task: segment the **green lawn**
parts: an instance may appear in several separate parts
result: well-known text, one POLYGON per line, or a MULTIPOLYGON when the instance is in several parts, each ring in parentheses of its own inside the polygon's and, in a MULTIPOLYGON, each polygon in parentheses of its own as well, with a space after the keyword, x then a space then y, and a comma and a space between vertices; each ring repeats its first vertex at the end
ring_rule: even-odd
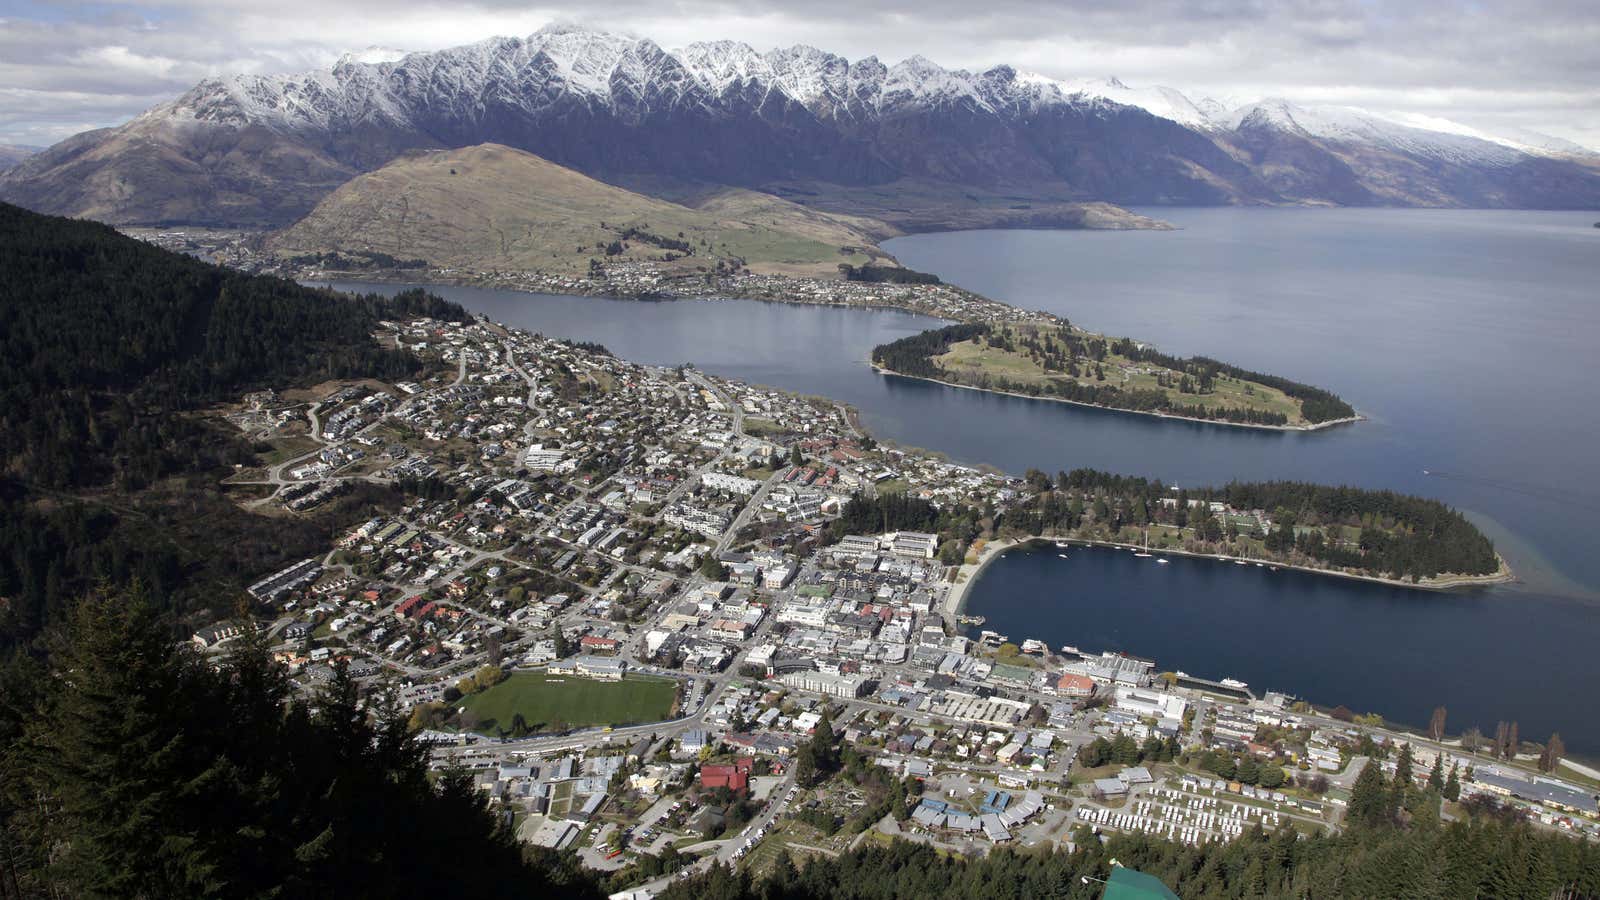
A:
MULTIPOLYGON (((832 837, 825 836, 809 826, 794 820, 788 820, 773 829, 738 865, 753 878, 761 878, 768 874, 784 852, 788 851, 792 860, 798 865, 804 865, 808 859, 823 855, 809 847, 829 847, 830 843, 838 841, 843 835, 832 837)), ((866 840, 881 840, 887 843, 887 837, 880 832, 868 831, 866 840)))
POLYGON ((643 723, 666 719, 676 692, 673 680, 631 675, 619 682, 603 681, 577 677, 551 676, 541 672, 524 672, 515 674, 488 690, 464 698, 460 704, 481 717, 475 729, 488 735, 509 727, 515 714, 520 713, 532 728, 558 731, 557 724, 573 727, 643 723))
POLYGON ((573 786, 571 781, 562 781, 554 784, 551 794, 548 815, 552 817, 565 816, 571 812, 573 801, 573 786))
POLYGON ((876 487, 877 493, 881 495, 896 494, 901 494, 906 492, 911 486, 909 482, 903 479, 895 478, 878 483, 876 487))
MULTIPOLYGON (((1138 363, 1114 353, 1107 354, 1103 362, 1107 381, 1099 382, 1093 376, 1092 363, 1076 378, 1060 372, 1048 372, 1019 345, 1012 351, 1001 350, 988 343, 980 345, 976 340, 954 343, 934 360, 960 383, 974 383, 980 376, 1003 377, 1025 385, 1041 386, 1054 382, 1074 382, 1088 386, 1107 385, 1129 390, 1160 390, 1175 402, 1185 405, 1199 405, 1209 409, 1228 407, 1283 413, 1291 423, 1303 423, 1299 402, 1274 388, 1223 376, 1217 377, 1214 391, 1205 395, 1180 393, 1176 388, 1161 387, 1156 375, 1146 370, 1159 369, 1175 378, 1182 374, 1147 363, 1138 363)), ((1062 334, 1062 330, 1051 326, 1023 325, 1010 327, 1018 335, 1062 334)))

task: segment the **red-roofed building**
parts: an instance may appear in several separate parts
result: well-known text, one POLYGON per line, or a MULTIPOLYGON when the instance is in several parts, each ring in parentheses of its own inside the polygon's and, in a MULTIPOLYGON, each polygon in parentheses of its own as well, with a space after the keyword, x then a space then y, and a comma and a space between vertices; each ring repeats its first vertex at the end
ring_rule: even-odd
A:
POLYGON ((701 767, 699 776, 701 787, 709 789, 724 787, 735 793, 742 793, 747 790, 749 774, 753 771, 754 760, 749 757, 742 757, 737 759, 733 765, 706 765, 701 767))
POLYGON ((1095 692, 1095 682, 1089 676, 1073 673, 1066 673, 1056 683, 1056 690, 1058 694, 1071 697, 1089 697, 1095 692))
POLYGON ((580 646, 583 650, 593 652, 615 652, 619 645, 616 639, 593 635, 584 635, 579 642, 580 646))

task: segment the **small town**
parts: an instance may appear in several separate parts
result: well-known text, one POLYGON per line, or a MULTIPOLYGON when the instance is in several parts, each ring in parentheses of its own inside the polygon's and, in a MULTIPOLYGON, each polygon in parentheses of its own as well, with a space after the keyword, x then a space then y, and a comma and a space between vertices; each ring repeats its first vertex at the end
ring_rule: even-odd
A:
POLYGON ((535 271, 475 270, 445 267, 391 269, 336 267, 277 258, 256 247, 261 235, 250 231, 130 228, 125 233, 155 245, 246 271, 291 277, 308 283, 332 281, 417 281, 529 292, 642 299, 744 299, 772 302, 873 309, 893 309, 959 322, 1066 324, 1064 319, 1050 312, 1025 310, 949 284, 896 284, 782 275, 753 274, 747 270, 687 273, 653 261, 592 260, 587 274, 535 271))
POLYGON ((0 685, 0 900, 310 898, 656 900, 1600 900, 1599 482, 1600 283, 1600 2, 902 3, 117 2, 9 0, 0 19, 0 685))
MULTIPOLYGON (((891 497, 1002 510, 1029 499, 1030 481, 875 443, 843 405, 712 377, 690 368, 660 369, 624 362, 600 348, 538 337, 482 321, 384 323, 379 342, 419 353, 430 366, 416 381, 328 383, 312 391, 250 393, 225 412, 233 427, 276 448, 271 462, 230 478, 259 510, 306 517, 351 491, 402 488, 403 505, 342 532, 326 553, 259 576, 249 589, 275 655, 306 692, 342 676, 403 705, 438 770, 465 769, 522 841, 576 856, 630 897, 651 897, 676 878, 723 862, 761 876, 787 857, 834 856, 865 841, 903 839, 966 855, 1003 845, 1069 847, 1117 832, 1143 832, 1194 845, 1247 834, 1341 830, 1366 768, 1443 793, 1446 816, 1477 803, 1516 809, 1549 830, 1600 835, 1595 783, 1556 775, 1557 761, 1518 756, 1515 729, 1478 745, 1445 737, 1442 709, 1426 734, 1237 682, 1163 670, 1155 659, 983 631, 961 604, 986 552, 918 530, 841 530, 851 504, 891 497)), ((202 653, 222 654, 251 627, 237 620, 199 630, 191 640, 202 653)), ((1235 520, 1268 530, 1263 511, 1221 510, 1235 520)))

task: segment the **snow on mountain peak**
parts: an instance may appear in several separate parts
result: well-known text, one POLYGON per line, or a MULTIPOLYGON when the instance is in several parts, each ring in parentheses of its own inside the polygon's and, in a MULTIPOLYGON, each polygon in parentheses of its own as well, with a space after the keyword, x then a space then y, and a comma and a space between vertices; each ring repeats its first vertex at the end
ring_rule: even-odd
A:
POLYGON ((1116 77, 1058 80, 1034 73, 1025 73, 1018 78, 1041 89, 1052 88, 1064 98, 1081 98, 1093 101, 1108 101, 1117 105, 1141 108, 1155 116, 1171 120, 1188 127, 1204 130, 1216 129, 1221 108, 1215 101, 1205 100, 1197 104, 1175 89, 1164 87, 1133 88, 1116 77))
POLYGON ((1326 140, 1369 145, 1450 162, 1500 166, 1514 163, 1536 149, 1490 136, 1469 127, 1447 120, 1410 114, 1384 114, 1349 106, 1300 106, 1281 98, 1270 98, 1235 109, 1227 120, 1233 129, 1264 124, 1326 140))
POLYGON ((988 111, 995 111, 984 95, 976 79, 966 70, 946 70, 920 54, 912 56, 888 69, 881 87, 880 106, 907 103, 925 106, 964 101, 988 111))
POLYGON ((771 63, 749 45, 741 42, 721 40, 694 43, 672 52, 692 75, 714 93, 719 94, 735 83, 761 79, 771 79, 774 74, 771 63))
POLYGON ((795 45, 790 47, 771 50, 763 55, 777 82, 788 95, 804 106, 814 109, 833 107, 848 102, 851 80, 860 76, 863 71, 870 72, 876 65, 876 60, 864 61, 853 66, 844 58, 807 45, 795 45))
POLYGON ((528 44, 546 55, 556 66, 563 79, 580 92, 598 95, 608 95, 611 77, 626 52, 642 41, 637 38, 575 25, 557 24, 545 26, 528 38, 528 44))
POLYGON ((348 52, 342 55, 336 64, 335 68, 351 64, 374 65, 398 62, 404 59, 407 53, 401 50, 373 45, 359 51, 348 52))
POLYGON ((776 91, 821 117, 869 115, 899 106, 965 105, 988 112, 1071 105, 1114 111, 1130 106, 1198 131, 1224 134, 1245 127, 1269 126, 1322 139, 1363 143, 1448 160, 1505 165, 1525 154, 1559 155, 1583 152, 1581 147, 1541 136, 1531 141, 1497 136, 1448 120, 1414 114, 1383 114, 1347 107, 1303 107, 1277 97, 1237 106, 1209 99, 1192 100, 1175 89, 1158 86, 1134 87, 1115 77, 1060 79, 999 65, 978 74, 943 67, 919 54, 888 67, 871 55, 856 62, 804 45, 762 52, 740 41, 699 41, 668 53, 646 38, 581 25, 558 23, 543 27, 526 38, 495 38, 443 51, 411 54, 375 47, 344 55, 328 70, 281 76, 235 76, 206 80, 162 111, 221 124, 259 122, 273 128, 334 127, 335 123, 377 118, 404 123, 429 105, 444 102, 478 106, 488 98, 533 108, 569 94, 636 112, 655 102, 693 101, 717 109, 739 102, 756 103, 776 91))

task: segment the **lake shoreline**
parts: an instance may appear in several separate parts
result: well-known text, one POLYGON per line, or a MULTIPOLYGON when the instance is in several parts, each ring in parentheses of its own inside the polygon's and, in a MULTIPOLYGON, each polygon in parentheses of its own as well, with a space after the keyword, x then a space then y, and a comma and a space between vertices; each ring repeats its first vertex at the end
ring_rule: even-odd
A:
POLYGON ((1360 415, 1306 425, 1269 425, 1253 423, 1234 422, 1220 419, 1205 419, 1160 412, 1130 409, 1078 401, 1062 398, 985 388, 923 376, 905 374, 876 363, 868 363, 875 373, 928 382, 948 387, 1019 398, 1067 404, 1086 408, 1172 420, 1278 432, 1297 432, 1310 433, 1342 425, 1365 421, 1367 417, 1360 415))
POLYGON ((976 584, 983 571, 996 560, 1000 558, 1008 551, 1029 541, 995 540, 985 543, 975 562, 969 563, 963 562, 954 575, 954 583, 946 594, 942 608, 946 620, 953 624, 965 605, 972 586, 976 584))
POLYGON ((959 296, 960 303, 921 305, 910 301, 901 289, 916 286, 880 282, 859 282, 788 275, 738 276, 743 278, 792 281, 797 289, 810 282, 882 289, 886 296, 879 302, 841 300, 793 294, 773 294, 769 284, 739 285, 737 277, 718 285, 717 289, 685 291, 668 288, 644 290, 622 290, 612 283, 573 278, 554 283, 532 284, 507 275, 493 277, 457 275, 439 271, 383 270, 344 271, 319 269, 295 272, 289 278, 310 286, 330 286, 335 283, 364 283, 421 287, 451 287, 513 292, 537 296, 575 296, 627 302, 664 303, 683 301, 729 302, 740 301, 806 307, 895 312, 921 316, 948 323, 1024 320, 1059 321, 1053 314, 1030 311, 945 282, 934 285, 959 296))
MULTIPOLYGON (((992 316, 972 315, 970 309, 953 314, 891 299, 883 303, 838 302, 798 296, 776 297, 765 294, 729 292, 632 294, 606 289, 610 284, 596 285, 559 285, 566 294, 629 302, 740 301, 808 307, 900 312, 954 323, 991 321, 992 316)), ((1277 432, 1313 432, 1366 420, 1362 414, 1306 425, 1270 425, 1198 418, 1168 413, 1123 408, 1066 399, 986 388, 902 373, 868 360, 869 367, 876 373, 920 380, 948 387, 1145 416, 1154 418, 1277 432)), ((498 283, 478 277, 444 276, 437 272, 428 272, 428 280, 419 279, 415 270, 376 270, 364 273, 320 272, 294 276, 304 283, 346 281, 462 287, 492 290, 506 290, 533 295, 560 295, 556 286, 538 287, 498 283)), ((954 289, 975 299, 973 306, 997 308, 1013 315, 1046 322, 1065 321, 1050 313, 1029 311, 963 288, 954 289)))
MULTIPOLYGON (((1415 582, 1295 564, 1168 548, 1147 551, 1154 556, 1173 555, 1231 563, 1242 561, 1246 564, 1290 570, 1318 576, 1330 576, 1391 587, 1440 593, 1512 583, 1516 581, 1516 576, 1504 559, 1496 554, 1500 569, 1492 575, 1478 576, 1451 576, 1435 580, 1415 582)), ((987 545, 976 564, 964 564, 956 575, 958 582, 946 597, 945 609, 947 618, 953 619, 965 607, 972 588, 990 565, 1010 550, 1036 544, 1062 544, 1118 550, 1137 546, 1124 543, 1089 539, 1034 535, 1022 538, 996 541, 987 545)))

